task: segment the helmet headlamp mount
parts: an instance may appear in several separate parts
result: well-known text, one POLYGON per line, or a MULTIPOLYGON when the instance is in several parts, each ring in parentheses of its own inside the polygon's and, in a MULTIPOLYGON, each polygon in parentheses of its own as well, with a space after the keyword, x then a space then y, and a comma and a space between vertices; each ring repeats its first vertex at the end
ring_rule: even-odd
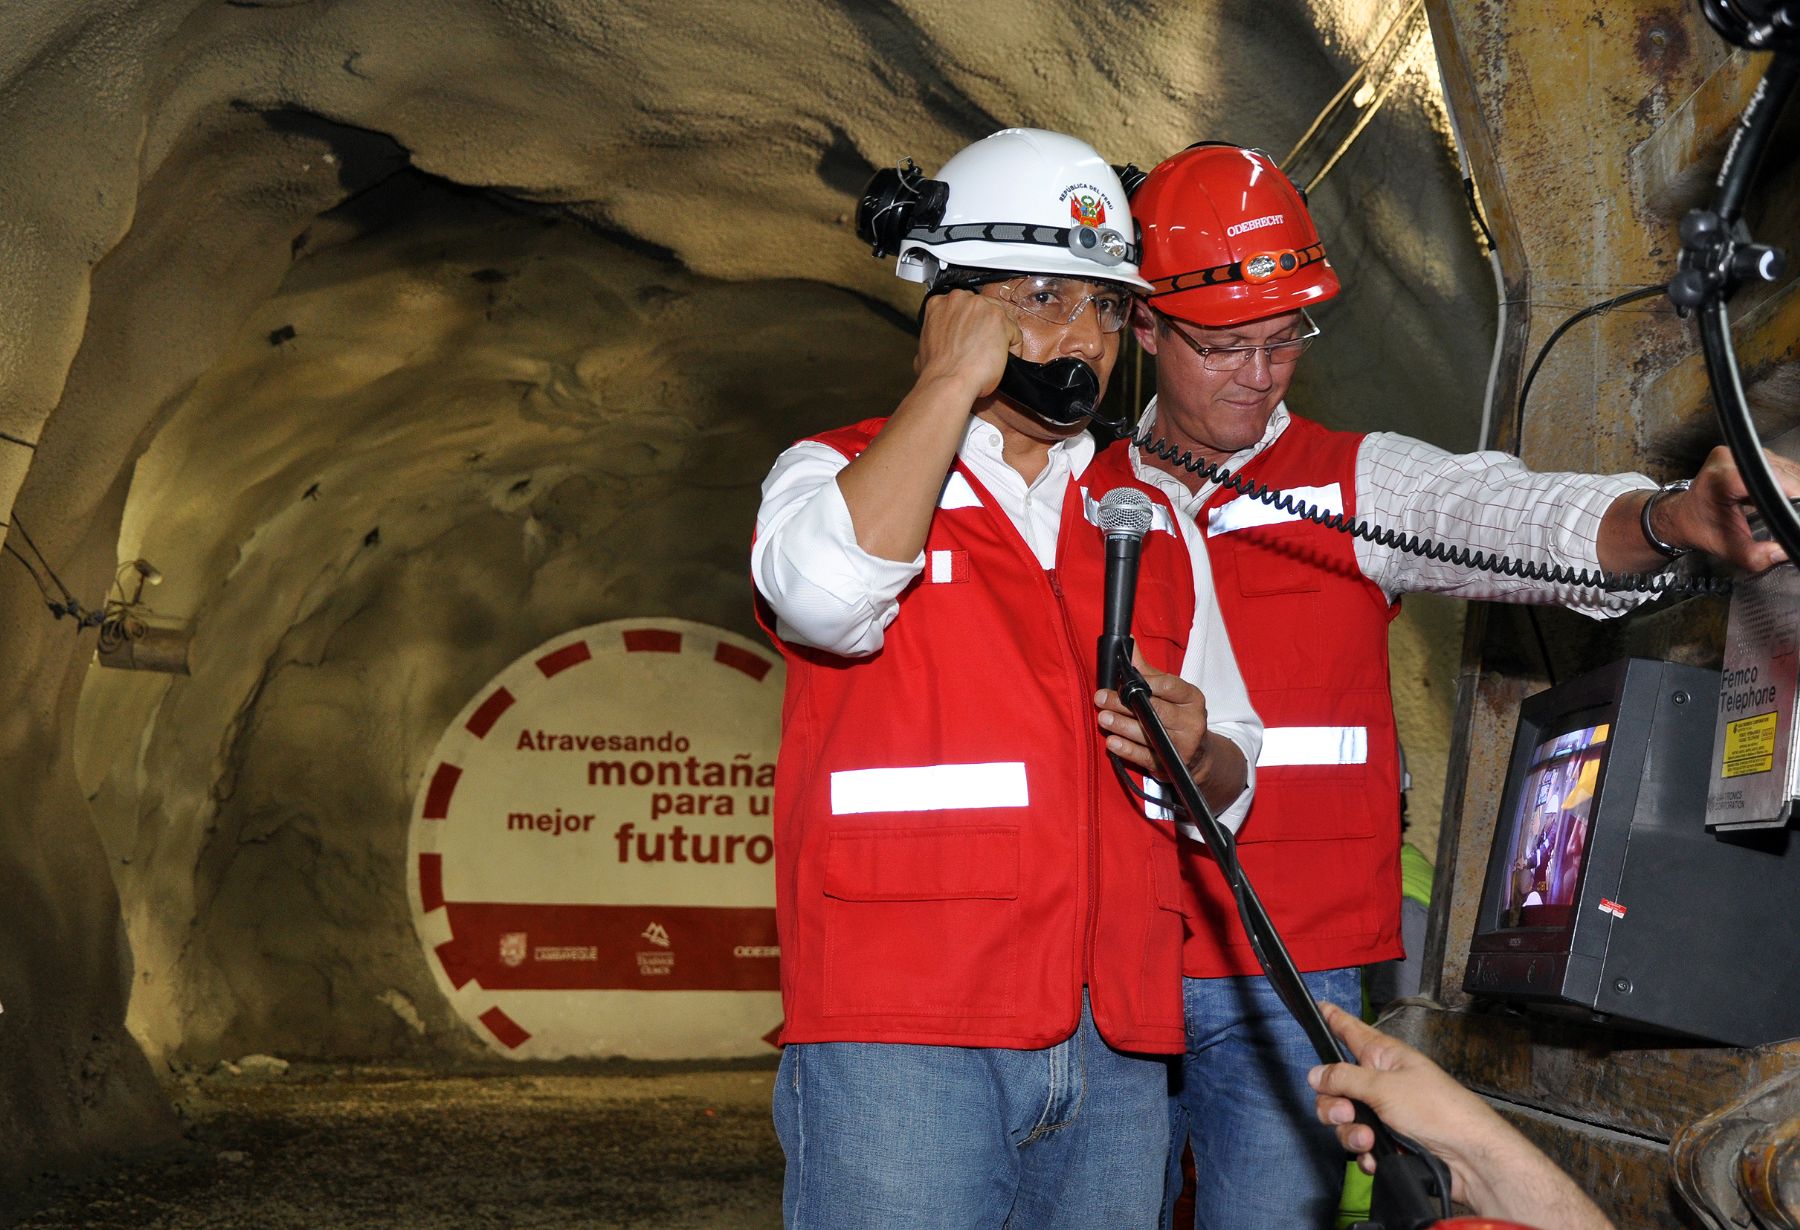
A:
POLYGON ((911 157, 907 157, 896 166, 877 171, 864 188, 856 213, 856 235, 871 246, 872 255, 878 258, 894 254, 912 229, 936 227, 942 221, 949 198, 949 184, 927 178, 911 157))
POLYGON ((1115 229, 1082 225, 1068 229, 1067 246, 1074 255, 1094 262, 1103 266, 1117 265, 1132 253, 1132 245, 1115 229))
POLYGON ((1242 279, 1253 284, 1290 276, 1301 268, 1301 257, 1291 249, 1278 251, 1257 253, 1242 262, 1242 279))
POLYGON ((1303 250, 1285 249, 1254 253, 1241 260, 1156 279, 1151 298, 1201 287, 1237 282, 1255 285, 1290 277, 1325 257, 1323 243, 1318 243, 1303 250))

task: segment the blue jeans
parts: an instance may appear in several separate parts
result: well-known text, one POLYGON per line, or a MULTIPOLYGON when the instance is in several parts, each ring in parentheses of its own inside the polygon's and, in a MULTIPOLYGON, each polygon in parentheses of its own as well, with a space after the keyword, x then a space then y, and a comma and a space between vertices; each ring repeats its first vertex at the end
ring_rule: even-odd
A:
POLYGON ((1079 1027, 1069 1039, 1043 1050, 1022 1050, 883 1043, 800 1043, 785 1047, 776 1082, 773 1117, 786 1158, 783 1215, 790 1230, 1021 1228, 1154 1228, 1158 1215, 1167 1147, 1170 1060, 1115 1051, 1099 1037, 1085 1002, 1079 1027))
MULTIPOLYGON (((1174 1203, 1182 1188, 1182 1145, 1192 1145, 1196 1172, 1196 1230, 1239 1230, 1250 1227, 1279 1227, 1283 1230, 1328 1230, 1332 1225, 1343 1187, 1346 1157, 1331 1128, 1318 1123, 1306 1074, 1320 1059, 1265 977, 1184 978, 1187 1048, 1171 1103, 1172 1145, 1162 1224, 1171 1226, 1174 1203)), ((1313 998, 1334 1003, 1354 1014, 1361 1011, 1360 970, 1348 968, 1302 975, 1313 998)))

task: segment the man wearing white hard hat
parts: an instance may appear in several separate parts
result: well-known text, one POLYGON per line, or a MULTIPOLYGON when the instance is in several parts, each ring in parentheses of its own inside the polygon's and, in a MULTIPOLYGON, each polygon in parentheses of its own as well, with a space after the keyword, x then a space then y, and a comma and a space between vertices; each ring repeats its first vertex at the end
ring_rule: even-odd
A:
POLYGON ((1183 934, 1175 834, 1160 809, 1128 797, 1105 761, 1110 750, 1141 771, 1154 766, 1137 721, 1095 679, 1106 553, 1095 510, 1110 491, 1133 488, 1148 521, 1133 629, 1158 710, 1204 793, 1229 826, 1244 815, 1261 734, 1221 624, 1200 539, 1154 487, 1133 477, 1122 457, 1100 463, 1085 427, 1117 357, 1138 277, 1135 228, 1117 175, 1088 145, 1058 133, 1009 129, 968 146, 928 180, 910 162, 871 181, 859 214, 859 233, 927 291, 913 385, 886 415, 808 439, 783 452, 764 484, 751 563, 761 618, 789 668, 774 811, 785 1026, 774 1113, 787 1160, 783 1215, 790 1226, 1148 1226, 1156 1220, 1168 1137, 1167 1058, 1183 1048, 1179 960, 1183 934))

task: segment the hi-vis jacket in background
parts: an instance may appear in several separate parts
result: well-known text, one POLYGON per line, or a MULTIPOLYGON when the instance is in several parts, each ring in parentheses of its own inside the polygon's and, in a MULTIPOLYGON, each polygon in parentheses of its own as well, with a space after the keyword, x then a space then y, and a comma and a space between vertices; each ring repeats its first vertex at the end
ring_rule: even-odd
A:
MULTIPOLYGON (((758 615, 786 657, 788 673, 774 807, 785 1042, 864 1041, 1036 1048, 1068 1038, 1078 1021, 1084 984, 1101 1034, 1121 1049, 1173 1054, 1184 1046, 1180 990, 1182 924, 1176 842, 1170 824, 1152 821, 1121 790, 1106 759, 1093 705, 1095 642, 1101 630, 1105 540, 1090 518, 1104 492, 1128 484, 1151 495, 1157 522, 1144 540, 1133 628, 1143 656, 1156 669, 1179 672, 1195 615, 1195 575, 1189 549, 1166 498, 1131 476, 1121 456, 1093 462, 1070 480, 1062 503, 1054 569, 1047 569, 970 467, 959 459, 948 476, 930 528, 923 571, 902 593, 878 652, 850 658, 781 639, 774 610, 759 596, 758 615)), ((815 438, 849 460, 860 454, 883 423, 875 419, 815 438)))

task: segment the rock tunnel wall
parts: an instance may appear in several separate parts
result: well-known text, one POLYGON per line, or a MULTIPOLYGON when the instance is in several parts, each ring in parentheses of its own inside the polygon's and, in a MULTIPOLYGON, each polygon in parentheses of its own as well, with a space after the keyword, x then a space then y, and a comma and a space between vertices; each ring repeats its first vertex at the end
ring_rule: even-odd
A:
MULTIPOLYGON (((313 1055, 469 1054, 436 998, 405 919, 400 864, 406 803, 435 734, 491 671, 558 630, 615 615, 670 613, 748 631, 742 551, 761 475, 780 444, 814 427, 884 410, 909 369, 912 295, 847 234, 855 193, 872 167, 908 153, 931 166, 966 141, 1013 122, 1064 129, 1144 165, 1203 135, 1284 148, 1302 132, 1397 6, 1324 3, 975 8, 945 3, 699 5, 675 20, 664 6, 560 3, 157 3, 106 7, 50 0, 0 19, 0 507, 87 606, 97 606, 120 560, 149 557, 169 579, 148 598, 195 633, 191 679, 93 670, 93 635, 52 619, 23 567, 1 572, 0 797, 0 1182, 47 1162, 150 1141, 172 1127, 145 1059, 196 1064, 254 1049, 313 1055)), ((1313 199, 1348 285, 1291 401, 1339 427, 1397 427, 1455 447, 1472 445, 1492 328, 1491 281, 1473 242, 1425 59, 1313 199)), ((1399 671, 1416 692, 1449 640, 1428 619, 1399 671)), ((1421 704, 1427 731, 1447 697, 1421 704)))
POLYGON ((817 430, 906 375, 907 336, 843 291, 809 282, 735 284, 705 279, 574 224, 425 184, 409 203, 406 222, 309 260, 256 315, 139 460, 121 539, 170 577, 154 600, 186 613, 195 636, 190 679, 95 668, 84 687, 76 759, 125 904, 137 969, 131 1029, 152 1051, 203 1064, 261 1049, 285 1055, 369 1055, 467 1042, 427 974, 402 892, 413 791, 439 735, 455 712, 510 660, 572 627, 648 612, 673 612, 755 636, 742 581, 745 540, 757 491, 745 459, 772 457, 795 431, 817 430), (276 448, 261 427, 273 419, 287 423, 276 448))

